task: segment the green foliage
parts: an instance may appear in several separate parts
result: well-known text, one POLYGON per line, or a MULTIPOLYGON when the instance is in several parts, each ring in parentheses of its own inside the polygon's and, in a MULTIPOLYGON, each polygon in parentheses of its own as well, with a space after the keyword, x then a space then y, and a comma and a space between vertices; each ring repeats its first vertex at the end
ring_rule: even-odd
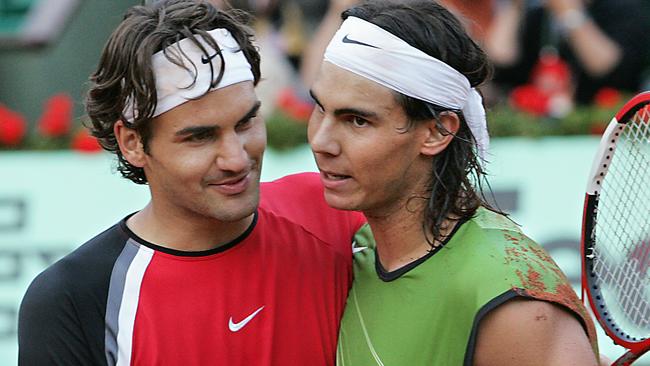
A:
MULTIPOLYGON (((620 107, 619 105, 609 108, 591 106, 578 108, 563 118, 539 117, 523 112, 515 110, 508 106, 498 106, 487 111, 489 132, 492 137, 509 137, 514 136, 531 137, 577 135, 600 134, 620 107)), ((287 150, 303 144, 307 143, 307 121, 297 120, 289 116, 278 108, 266 120, 268 145, 278 150, 287 150)), ((9 147, 0 146, 0 150, 54 150, 69 149, 71 138, 70 134, 55 138, 48 138, 29 133, 19 146, 9 147)))
POLYGON ((487 111, 489 132, 492 137, 508 137, 512 136, 533 137, 600 134, 604 129, 621 105, 610 107, 588 106, 580 106, 567 115, 561 118, 544 117, 536 116, 514 109, 508 106, 499 106, 487 111))
MULTIPOLYGON (((620 107, 620 104, 612 107, 585 106, 577 108, 563 118, 541 117, 518 111, 508 106, 497 106, 487 111, 488 125, 491 137, 510 137, 515 136, 528 137, 600 134, 620 107)), ((293 119, 279 110, 275 110, 267 121, 268 145, 279 150, 289 149, 307 142, 307 122, 293 119)))
POLYGON ((295 120, 280 110, 275 110, 266 121, 267 131, 267 140, 268 146, 272 147, 278 150, 285 150, 290 149, 299 145, 307 143, 307 122, 295 120))

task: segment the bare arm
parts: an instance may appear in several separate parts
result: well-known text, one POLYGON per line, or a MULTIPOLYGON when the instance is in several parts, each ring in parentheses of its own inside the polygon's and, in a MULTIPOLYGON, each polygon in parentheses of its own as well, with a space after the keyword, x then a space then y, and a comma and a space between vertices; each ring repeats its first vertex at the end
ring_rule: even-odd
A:
POLYGON ((348 8, 356 4, 360 0, 331 0, 327 11, 308 46, 305 50, 302 57, 300 75, 305 86, 309 88, 318 73, 327 45, 338 29, 342 22, 341 17, 341 13, 348 8))
POLYGON ((577 57, 587 72, 594 77, 602 76, 613 70, 620 63, 623 51, 620 45, 601 30, 598 25, 585 15, 583 0, 547 0, 546 5, 549 12, 558 20, 560 24, 568 25, 567 32, 567 38, 577 57))
POLYGON ((499 66, 510 66, 516 63, 520 56, 520 48, 518 38, 518 29, 523 17, 523 0, 514 0, 501 4, 498 8, 496 12, 490 28, 486 34, 484 47, 486 52, 494 63, 499 66))
MULTIPOLYGON (((545 5, 550 15, 560 24, 564 25, 566 31, 565 35, 578 60, 588 74, 595 78, 605 75, 615 69, 622 59, 623 51, 621 46, 614 40, 602 31, 600 27, 586 15, 583 0, 546 0, 545 5)), ((518 38, 519 27, 524 18, 524 2, 520 0, 510 0, 500 5, 485 41, 485 48, 492 61, 498 66, 508 67, 518 62, 520 57, 520 46, 518 38)))
POLYGON ((517 299, 506 302, 489 313, 482 321, 479 328, 474 360, 474 366, 491 366, 516 365, 520 366, 567 365, 594 366, 598 363, 582 325, 571 313, 557 305, 537 300, 517 299))

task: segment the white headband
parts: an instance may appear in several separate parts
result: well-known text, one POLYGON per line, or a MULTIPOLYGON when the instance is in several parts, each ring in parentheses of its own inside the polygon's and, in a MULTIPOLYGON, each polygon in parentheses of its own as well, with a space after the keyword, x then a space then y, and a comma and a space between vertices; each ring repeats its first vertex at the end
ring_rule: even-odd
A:
POLYGON ((445 63, 411 46, 395 35, 371 23, 356 17, 348 17, 343 23, 328 45, 323 59, 333 64, 405 95, 447 108, 461 110, 477 143, 479 155, 484 162, 489 145, 489 138, 485 113, 480 94, 472 87, 465 76, 445 63))
MULTIPOLYGON (((210 34, 220 48, 224 61, 224 75, 217 85, 210 87, 217 77, 222 66, 221 59, 217 53, 201 36, 195 37, 207 52, 202 51, 192 40, 185 38, 167 47, 165 51, 181 61, 187 69, 179 66, 170 61, 162 50, 152 56, 152 66, 156 86, 157 98, 157 104, 153 116, 153 118, 169 110, 190 100, 201 97, 209 90, 218 89, 241 82, 254 80, 251 68, 239 45, 228 30, 220 28, 206 32, 210 34)), ((123 112, 124 116, 129 122, 133 122, 137 113, 131 97, 127 102, 123 112)))

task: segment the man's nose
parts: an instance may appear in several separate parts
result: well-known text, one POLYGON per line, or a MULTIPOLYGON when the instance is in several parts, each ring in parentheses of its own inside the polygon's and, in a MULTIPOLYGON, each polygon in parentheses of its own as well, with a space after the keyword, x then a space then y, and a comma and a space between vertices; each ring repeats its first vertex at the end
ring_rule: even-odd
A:
POLYGON ((250 161, 248 154, 245 149, 243 138, 235 133, 222 136, 222 140, 219 147, 220 149, 216 162, 217 166, 220 170, 236 172, 241 172, 249 167, 250 161))
POLYGON ((340 153, 340 146, 336 138, 336 131, 334 121, 327 117, 324 117, 318 121, 311 120, 308 127, 308 136, 312 151, 316 154, 337 155, 340 153))

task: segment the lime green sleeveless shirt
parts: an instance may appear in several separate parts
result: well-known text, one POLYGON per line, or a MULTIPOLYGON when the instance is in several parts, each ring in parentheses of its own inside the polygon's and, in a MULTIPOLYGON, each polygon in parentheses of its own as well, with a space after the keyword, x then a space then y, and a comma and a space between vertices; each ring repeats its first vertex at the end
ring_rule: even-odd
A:
POLYGON ((376 267, 374 245, 368 226, 356 238, 357 251, 354 255, 354 282, 349 295, 340 330, 337 357, 337 366, 411 366, 432 365, 441 366, 472 365, 478 324, 486 313, 508 300, 518 296, 557 303, 574 313, 582 321, 596 353, 595 329, 583 306, 566 278, 555 263, 541 247, 523 234, 516 225, 503 216, 480 207, 475 216, 459 226, 445 245, 432 255, 422 258, 406 268, 389 273, 395 278, 380 278, 376 267))

